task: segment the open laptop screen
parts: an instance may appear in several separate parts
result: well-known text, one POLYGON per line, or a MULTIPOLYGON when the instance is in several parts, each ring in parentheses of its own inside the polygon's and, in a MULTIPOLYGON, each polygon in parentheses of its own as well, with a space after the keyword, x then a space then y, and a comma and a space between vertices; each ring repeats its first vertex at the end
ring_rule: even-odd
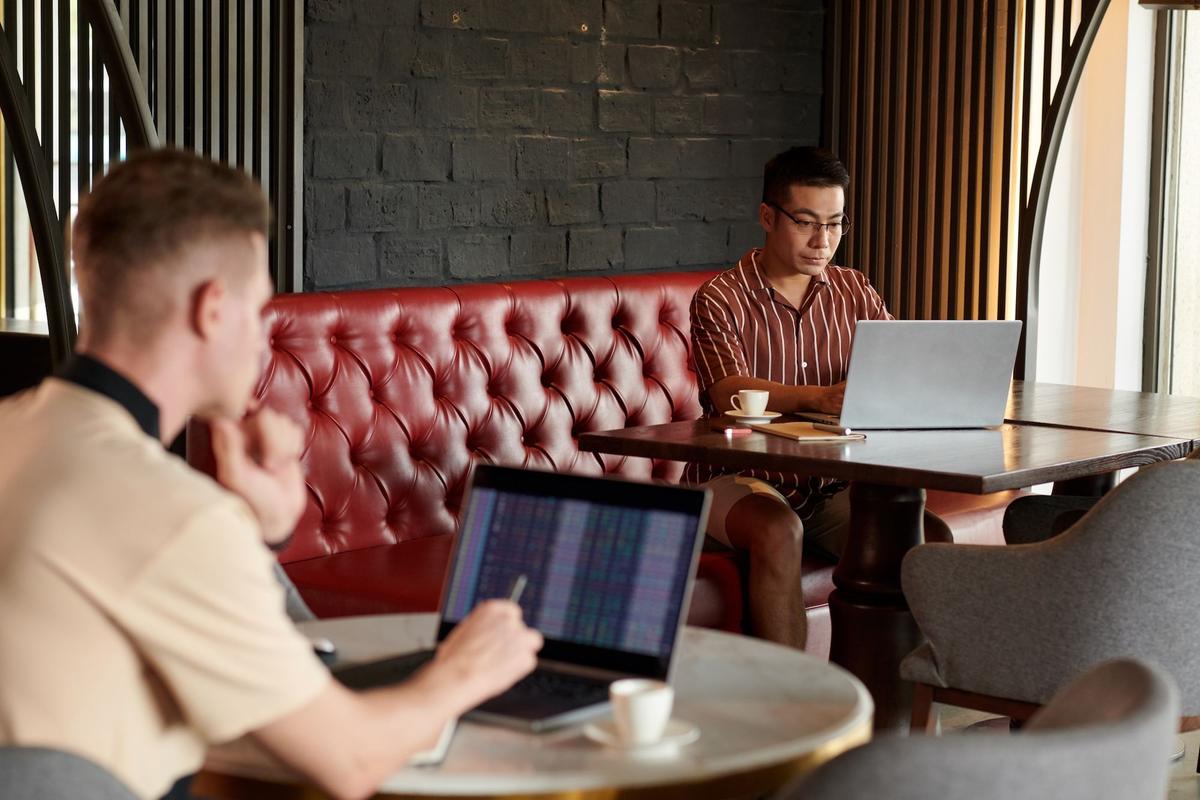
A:
POLYGON ((547 638, 542 658, 647 675, 665 675, 687 605, 705 508, 705 494, 697 490, 480 465, 474 475, 442 606, 443 633, 461 620, 483 599, 506 597, 517 575, 527 575, 528 582, 520 601, 527 622, 547 638))

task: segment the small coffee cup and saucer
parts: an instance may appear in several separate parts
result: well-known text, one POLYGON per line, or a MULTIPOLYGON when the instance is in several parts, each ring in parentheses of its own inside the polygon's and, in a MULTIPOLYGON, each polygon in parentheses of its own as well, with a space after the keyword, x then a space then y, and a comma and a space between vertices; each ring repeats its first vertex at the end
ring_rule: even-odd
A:
POLYGON ((700 729, 690 722, 670 718, 674 694, 671 685, 661 681, 634 678, 615 681, 610 685, 610 696, 613 712, 613 720, 605 720, 587 725, 582 733, 593 741, 611 748, 641 754, 659 754, 673 751, 700 738, 700 729))
POLYGON ((770 411, 766 409, 769 398, 769 392, 765 390, 754 390, 746 389, 738 392, 730 397, 730 402, 733 408, 724 414, 740 423, 755 424, 765 423, 781 416, 780 412, 770 411))

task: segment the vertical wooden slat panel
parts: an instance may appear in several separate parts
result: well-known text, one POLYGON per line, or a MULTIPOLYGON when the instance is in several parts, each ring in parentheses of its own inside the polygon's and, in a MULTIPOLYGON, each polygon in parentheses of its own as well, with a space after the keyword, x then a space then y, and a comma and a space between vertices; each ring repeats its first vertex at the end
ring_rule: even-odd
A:
POLYGON ((214 71, 216 59, 212 58, 214 45, 214 24, 212 24, 212 0, 203 0, 203 18, 201 22, 199 47, 204 56, 200 72, 204 77, 204 89, 199 93, 204 103, 203 125, 203 151, 205 155, 216 155, 215 119, 216 114, 215 85, 218 79, 214 71))
POLYGON ((61 222, 64 226, 70 217, 72 174, 71 161, 71 86, 72 72, 71 55, 73 48, 70 0, 58 0, 59 27, 57 33, 57 58, 58 112, 59 117, 57 146, 59 167, 58 178, 58 209, 61 222))
POLYGON ((922 319, 931 317, 931 309, 934 223, 929 199, 932 167, 929 156, 933 114, 935 106, 931 99, 936 96, 937 84, 936 54, 932 52, 932 42, 937 21, 936 16, 920 13, 915 14, 919 33, 913 40, 918 44, 913 49, 916 55, 916 66, 913 91, 917 99, 916 121, 910 165, 911 180, 909 202, 914 210, 914 224, 916 228, 910 253, 916 268, 915 306, 911 314, 912 318, 922 319))
MULTIPOLYGON (((888 120, 886 130, 892 132, 887 139, 889 152, 887 161, 892 165, 887 176, 887 191, 880 206, 880 218, 889 218, 889 224, 904 230, 911 228, 911 207, 901 201, 906 179, 904 154, 907 143, 908 120, 905 114, 905 87, 913 82, 907 72, 908 4, 901 4, 893 19, 889 45, 890 49, 888 91, 888 120)), ((883 242, 886 262, 882 270, 893 275, 895 283, 892 291, 895 301, 888 307, 893 309, 893 313, 907 316, 912 297, 912 271, 904 256, 904 236, 894 236, 883 242)))
MULTIPOLYGON (((859 193, 857 187, 857 178, 860 172, 861 161, 859 157, 857 133, 861 125, 857 96, 845 97, 845 124, 842 131, 843 157, 851 177, 851 182, 847 205, 860 227, 865 230, 865 222, 859 208, 859 193)), ((843 46, 847 54, 847 83, 857 86, 863 82, 860 39, 862 25, 860 4, 854 3, 851 8, 849 22, 844 33, 843 46)), ((852 237, 842 245, 846 264, 858 263, 856 241, 858 237, 852 237)))
POLYGON ((253 51, 253 27, 254 3, 248 3, 244 0, 238 0, 238 11, 240 22, 237 59, 238 65, 236 78, 239 105, 237 123, 237 133, 239 140, 239 167, 248 172, 251 170, 253 143, 250 121, 253 115, 251 73, 247 59, 253 51))
POLYGON ((963 229, 964 172, 963 123, 966 105, 965 95, 966 45, 964 41, 969 35, 969 24, 967 13, 970 3, 965 0, 959 0, 955 3, 954 14, 957 22, 951 44, 954 66, 950 125, 947 132, 952 161, 948 216, 949 240, 947 285, 947 314, 949 318, 958 319, 961 313, 961 267, 964 249, 963 229))
MULTIPOLYGON (((279 110, 279 105, 276 101, 282 88, 281 64, 278 49, 283 38, 283 31, 279 14, 280 0, 270 0, 271 14, 269 19, 270 33, 267 60, 269 65, 268 76, 269 89, 267 94, 269 107, 268 116, 269 141, 273 143, 279 142, 282 125, 279 110)), ((271 147, 266 165, 267 173, 264 178, 272 208, 278 208, 279 193, 277 189, 277 176, 280 168, 278 147, 271 147)), ((277 237, 272 237, 272 262, 278 264, 279 256, 277 237)))
POLYGON ((994 295, 995 278, 992 259, 995 232, 992 222, 993 175, 992 166, 994 155, 994 119, 995 87, 999 78, 995 71, 999 17, 997 7, 1000 0, 988 0, 986 15, 987 22, 983 35, 981 78, 983 93, 980 115, 981 136, 982 134, 979 227, 980 233, 977 257, 980 277, 980 286, 976 300, 976 319, 992 319, 991 299, 994 295))
POLYGON ((1043 32, 1043 61, 1042 70, 1043 78, 1041 96, 1042 118, 1047 117, 1053 94, 1051 89, 1053 78, 1054 54, 1055 50, 1054 23, 1057 5, 1055 0, 1045 0, 1045 6, 1043 32))
POLYGON ((22 79, 31 109, 36 107, 37 100, 35 76, 37 67, 36 56, 36 27, 35 23, 36 7, 36 0, 23 0, 21 8, 21 19, 20 23, 21 43, 22 79))
POLYGON ((92 152, 92 174, 94 178, 102 174, 105 162, 105 134, 106 130, 105 117, 104 70, 100 50, 93 37, 91 51, 91 68, 90 73, 92 130, 91 134, 92 152))
POLYGON ((185 0, 182 23, 184 27, 182 62, 183 68, 183 89, 185 98, 183 112, 183 131, 179 143, 181 147, 198 151, 197 143, 198 117, 197 84, 198 76, 195 31, 197 27, 197 12, 198 0, 185 0))
MULTIPOLYGON (((875 4, 868 4, 863 13, 862 31, 859 42, 859 58, 862 64, 863 80, 860 84, 856 151, 860 167, 854 183, 858 213, 864 224, 864 230, 874 230, 872 179, 874 171, 874 160, 872 146, 875 121, 873 112, 875 100, 873 90, 877 81, 875 57, 875 4)), ((860 237, 854 242, 855 264, 860 264, 870 277, 875 281, 878 265, 872 257, 872 237, 860 237)))
POLYGON ((264 128, 265 138, 262 182, 268 191, 268 196, 274 208, 275 198, 272 193, 276 169, 274 148, 270 145, 277 140, 279 130, 277 109, 274 100, 278 95, 280 81, 277 49, 281 34, 278 16, 279 6, 278 0, 268 0, 270 11, 265 22, 264 59, 266 66, 264 73, 264 109, 265 117, 264 128))
POLYGON ((253 27, 253 53, 251 61, 251 76, 254 113, 250 125, 253 142, 253 156, 251 162, 251 173, 263 183, 264 179, 266 145, 266 128, 264 121, 266 114, 265 102, 266 98, 266 87, 264 61, 268 51, 264 44, 267 27, 264 23, 263 12, 254 14, 253 27))
POLYGON ((92 129, 90 111, 92 106, 91 97, 92 89, 90 79, 91 70, 90 41, 89 31, 86 25, 78 24, 76 34, 77 55, 76 68, 76 77, 78 97, 77 104, 77 190, 79 197, 90 191, 91 181, 91 170, 90 166, 92 129))
POLYGON ((247 172, 252 172, 254 144, 252 120, 254 113, 253 73, 248 60, 252 57, 255 10, 256 3, 239 0, 241 23, 241 32, 238 57, 239 68, 237 81, 241 105, 238 122, 239 136, 241 140, 239 166, 247 172))
POLYGON ((164 6, 165 0, 149 0, 153 21, 151 26, 153 41, 153 67, 154 73, 151 80, 152 106, 156 123, 156 132, 161 142, 171 142, 166 135, 167 108, 165 101, 166 49, 168 34, 166 27, 164 6))
POLYGON ((206 0, 205 41, 205 95, 206 113, 205 138, 206 143, 205 152, 212 158, 220 158, 221 86, 221 55, 219 51, 220 37, 220 0, 206 0))
POLYGON ((53 164, 54 158, 53 145, 55 140, 54 133, 54 118, 55 110, 54 95, 55 83, 54 79, 55 63, 54 55, 55 45, 55 17, 54 0, 41 0, 40 6, 38 35, 40 56, 39 72, 37 81, 40 92, 40 114, 41 118, 40 133, 43 152, 47 164, 53 164))
POLYGON ((184 32, 184 46, 187 53, 186 57, 193 75, 193 85, 188 89, 189 97, 185 102, 189 103, 193 116, 193 139, 190 147, 200 154, 206 153, 207 105, 205 99, 205 91, 209 84, 206 62, 205 28, 207 17, 207 0, 191 0, 192 4, 184 32))
POLYGON ((236 163, 236 157, 231 148, 231 125, 235 115, 232 105, 230 86, 233 71, 230 66, 230 60, 233 56, 230 45, 232 40, 230 26, 229 0, 219 0, 218 50, 219 62, 219 76, 218 80, 219 94, 218 102, 219 158, 226 163, 236 163))
POLYGON ((208 85, 208 75, 205 69, 205 47, 203 35, 207 10, 201 0, 193 0, 193 13, 189 16, 190 26, 186 32, 185 40, 189 49, 188 62, 192 70, 193 84, 189 90, 191 99, 190 107, 193 117, 193 138, 190 146, 198 153, 205 153, 205 136, 207 113, 205 100, 204 87, 208 85))
MULTIPOLYGON (((873 106, 876 119, 872 129, 871 151, 879 167, 870 171, 872 190, 872 219, 878 221, 887 220, 888 186, 895 172, 888 140, 895 135, 893 119, 894 106, 888 96, 896 93, 883 91, 883 82, 889 80, 894 47, 891 33, 895 20, 890 4, 881 4, 877 9, 873 40, 878 57, 875 65, 876 89, 873 106)), ((870 268, 877 281, 879 290, 890 308, 894 308, 899 302, 897 281, 888 264, 889 249, 885 237, 871 237, 870 268)))
POLYGON ((1004 86, 1002 123, 1002 164, 1000 180, 1001 194, 999 231, 1000 229, 998 260, 999 280, 997 290, 998 318, 1006 318, 1009 298, 1009 250, 1012 237, 1010 233, 1011 207, 1013 200, 1012 185, 1013 151, 1016 141, 1013 135, 1014 120, 1013 115, 1017 106, 1014 94, 1017 53, 1016 42, 1018 19, 1018 0, 1005 0, 1006 23, 1004 53, 1004 86))
POLYGON ((950 228, 947 217, 950 207, 949 196, 951 172, 948 166, 951 155, 951 145, 949 138, 953 108, 950 96, 954 72, 954 63, 951 45, 955 30, 953 14, 957 0, 939 0, 941 8, 936 17, 938 23, 937 52, 940 56, 940 74, 935 135, 934 176, 934 218, 936 225, 933 271, 931 316, 936 319, 947 319, 947 292, 950 246, 950 228))
POLYGON ((974 299, 980 290, 979 263, 977 259, 977 243, 981 232, 978 215, 981 184, 978 178, 981 166, 979 113, 982 93, 981 58, 982 30, 981 19, 985 0, 971 3, 971 13, 968 25, 970 41, 966 74, 967 92, 963 118, 967 181, 964 187, 964 219, 963 256, 960 262, 960 284, 963 292, 961 314, 964 319, 976 319, 976 306, 974 299))

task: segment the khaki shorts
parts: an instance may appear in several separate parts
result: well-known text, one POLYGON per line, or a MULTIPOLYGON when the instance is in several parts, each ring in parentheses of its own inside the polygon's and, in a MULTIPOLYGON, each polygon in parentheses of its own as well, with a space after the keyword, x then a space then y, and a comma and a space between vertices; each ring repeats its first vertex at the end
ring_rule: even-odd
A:
MULTIPOLYGON (((726 520, 733 505, 746 496, 757 494, 777 501, 791 513, 791 508, 781 493, 772 485, 759 479, 738 475, 724 475, 699 485, 710 490, 712 498, 706 531, 708 537, 724 547, 732 548, 726 529, 726 520)), ((810 518, 803 522, 805 550, 817 552, 835 559, 839 557, 845 545, 849 528, 849 492, 842 491, 824 501, 810 518)))

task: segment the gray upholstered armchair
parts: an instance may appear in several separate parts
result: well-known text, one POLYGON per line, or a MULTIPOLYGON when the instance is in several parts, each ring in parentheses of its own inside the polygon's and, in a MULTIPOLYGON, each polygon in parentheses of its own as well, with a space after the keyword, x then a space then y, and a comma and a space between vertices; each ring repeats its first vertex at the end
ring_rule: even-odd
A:
POLYGON ((1012 736, 959 734, 940 738, 887 736, 839 756, 787 790, 780 800, 834 800, 884 797, 894 800, 970 797, 985 800, 1050 796, 1059 800, 1123 800, 1166 796, 1169 766, 1164 754, 1174 734, 1178 711, 1178 696, 1170 678, 1163 671, 1137 660, 1117 660, 1100 665, 1064 689, 1030 720, 1024 731, 1012 736))
POLYGON ((137 796, 106 770, 89 760, 68 752, 43 748, 6 746, 0 748, 0 796, 8 800, 78 800, 84 798, 88 800, 137 800, 137 796))
POLYGON ((1147 467, 1112 491, 1067 531, 1042 543, 1001 547, 926 545, 915 548, 903 560, 903 589, 927 642, 902 661, 901 676, 917 684, 913 715, 914 731, 929 726, 931 701, 942 701, 1023 719, 1048 700, 1058 687, 1101 660, 1130 655, 1152 659, 1164 667, 1179 684, 1183 714, 1200 715, 1200 637, 1195 628, 1200 599, 1200 461, 1188 460, 1147 467))

